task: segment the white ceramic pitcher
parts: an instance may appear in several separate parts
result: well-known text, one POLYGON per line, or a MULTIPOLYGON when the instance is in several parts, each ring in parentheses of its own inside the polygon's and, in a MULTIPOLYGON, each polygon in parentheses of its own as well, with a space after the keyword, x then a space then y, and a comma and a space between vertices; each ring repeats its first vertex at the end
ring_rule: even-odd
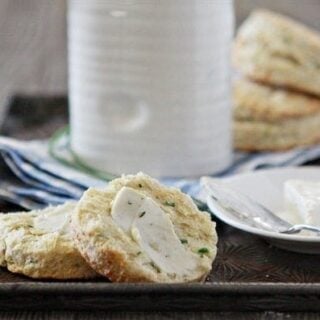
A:
POLYGON ((230 70, 229 59, 233 30, 233 0, 69 0, 69 84, 71 135, 71 147, 81 160, 98 169, 116 174, 127 173, 134 173, 141 170, 155 176, 197 176, 216 172, 226 167, 231 162, 231 125, 230 70))

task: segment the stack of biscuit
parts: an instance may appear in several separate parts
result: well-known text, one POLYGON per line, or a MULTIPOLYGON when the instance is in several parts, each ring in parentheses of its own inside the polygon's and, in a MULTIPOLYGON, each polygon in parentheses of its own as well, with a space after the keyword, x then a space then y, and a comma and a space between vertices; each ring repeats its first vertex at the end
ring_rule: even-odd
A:
POLYGON ((310 145, 320 142, 320 36, 314 31, 284 16, 263 10, 259 10, 252 13, 240 28, 235 41, 233 55, 233 63, 242 76, 235 84, 234 95, 234 144, 236 149, 248 151, 279 151, 301 146, 310 145))

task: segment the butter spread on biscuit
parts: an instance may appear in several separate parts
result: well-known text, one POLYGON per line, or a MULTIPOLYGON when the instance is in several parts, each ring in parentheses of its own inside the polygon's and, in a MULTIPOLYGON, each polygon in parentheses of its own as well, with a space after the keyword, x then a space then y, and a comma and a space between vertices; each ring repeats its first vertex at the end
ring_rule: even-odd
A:
POLYGON ((159 269, 171 274, 188 274, 194 271, 197 266, 197 257, 192 253, 187 251, 176 234, 172 223, 168 215, 159 207, 155 201, 150 198, 146 198, 139 210, 146 213, 142 216, 139 215, 133 222, 132 230, 136 230, 135 234, 139 235, 136 240, 142 249, 159 268, 159 269))
POLYGON ((123 187, 117 194, 113 202, 112 207, 111 214, 116 223, 121 229, 127 233, 129 233, 133 222, 136 217, 138 213, 138 210, 142 204, 144 199, 144 195, 140 193, 129 187, 123 187))
POLYGON ((194 271, 197 267, 197 263, 198 257, 193 253, 187 251, 176 234, 172 223, 169 217, 154 200, 149 197, 144 196, 132 188, 124 187, 118 193, 113 203, 111 214, 116 223, 136 241, 144 252, 152 261, 159 272, 164 272, 172 274, 186 275, 194 271))

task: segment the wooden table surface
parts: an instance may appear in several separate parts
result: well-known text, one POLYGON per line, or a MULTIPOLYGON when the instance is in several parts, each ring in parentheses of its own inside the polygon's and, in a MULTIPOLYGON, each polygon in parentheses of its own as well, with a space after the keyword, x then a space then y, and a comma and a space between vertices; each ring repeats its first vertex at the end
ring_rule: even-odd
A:
MULTIPOLYGON (((0 81, 0 123, 2 106, 6 103, 7 98, 14 92, 42 93, 65 93, 67 88, 66 41, 66 23, 65 18, 66 0, 0 0, 0 62, 1 66, 0 81)), ((266 312, 260 313, 175 313, 126 313, 125 311, 118 313, 91 312, 87 313, 65 312, 44 312, 0 312, 0 319, 107 319, 148 319, 152 320, 165 319, 226 319, 271 319, 320 319, 319 314, 303 313, 298 314, 266 312)), ((303 17, 316 27, 320 27, 320 19, 315 19, 320 17, 320 0, 310 0, 298 1, 292 0, 269 0, 268 4, 301 18, 303 17)), ((238 0, 237 5, 237 12, 242 16, 248 12, 248 8, 257 5, 266 5, 266 1, 260 0, 238 0)))
POLYGON ((100 320, 104 319, 115 320, 139 320, 143 319, 150 320, 168 319, 179 320, 184 320, 188 319, 197 320, 313 320, 320 319, 319 314, 292 314, 276 313, 272 312, 243 314, 244 313, 167 313, 130 313, 122 312, 114 313, 92 312, 88 313, 80 312, 82 313, 66 312, 38 312, 34 313, 30 312, 21 312, 17 313, 0 313, 0 319, 11 320, 23 319, 28 320, 45 320, 49 319, 60 320, 70 319, 75 320, 100 320))

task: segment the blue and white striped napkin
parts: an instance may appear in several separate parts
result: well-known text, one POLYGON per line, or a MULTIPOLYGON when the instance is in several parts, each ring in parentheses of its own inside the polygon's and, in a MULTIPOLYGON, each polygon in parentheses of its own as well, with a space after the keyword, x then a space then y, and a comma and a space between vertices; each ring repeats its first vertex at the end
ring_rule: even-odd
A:
MULTIPOLYGON (((105 186, 110 175, 101 174, 97 171, 89 168, 75 159, 69 147, 69 141, 67 132, 62 132, 52 145, 45 141, 18 141, 10 138, 0 137, 0 165, 2 177, 0 184, 0 198, 20 206, 26 209, 42 208, 50 204, 59 204, 69 200, 79 199, 84 191, 90 186, 101 187, 105 186), (92 177, 92 173, 101 177, 92 177)), ((224 171, 214 175, 220 177, 263 168, 300 165, 306 162, 320 158, 320 145, 314 147, 297 149, 292 151, 277 153, 263 153, 251 154, 239 153, 235 154, 234 163, 224 171)), ((161 180, 165 184, 179 188, 196 199, 200 191, 199 179, 167 179, 161 180)))
POLYGON ((0 184, 0 198, 18 205, 27 209, 32 209, 44 207, 50 204, 60 204, 70 200, 79 199, 84 191, 91 186, 95 186, 100 187, 106 184, 103 180, 95 178, 69 166, 65 165, 54 159, 49 155, 48 148, 48 143, 43 141, 37 141, 23 142, 8 138, 0 137, 0 156, 2 163, 2 171, 9 170, 10 174, 4 172, 5 177, 0 184))

